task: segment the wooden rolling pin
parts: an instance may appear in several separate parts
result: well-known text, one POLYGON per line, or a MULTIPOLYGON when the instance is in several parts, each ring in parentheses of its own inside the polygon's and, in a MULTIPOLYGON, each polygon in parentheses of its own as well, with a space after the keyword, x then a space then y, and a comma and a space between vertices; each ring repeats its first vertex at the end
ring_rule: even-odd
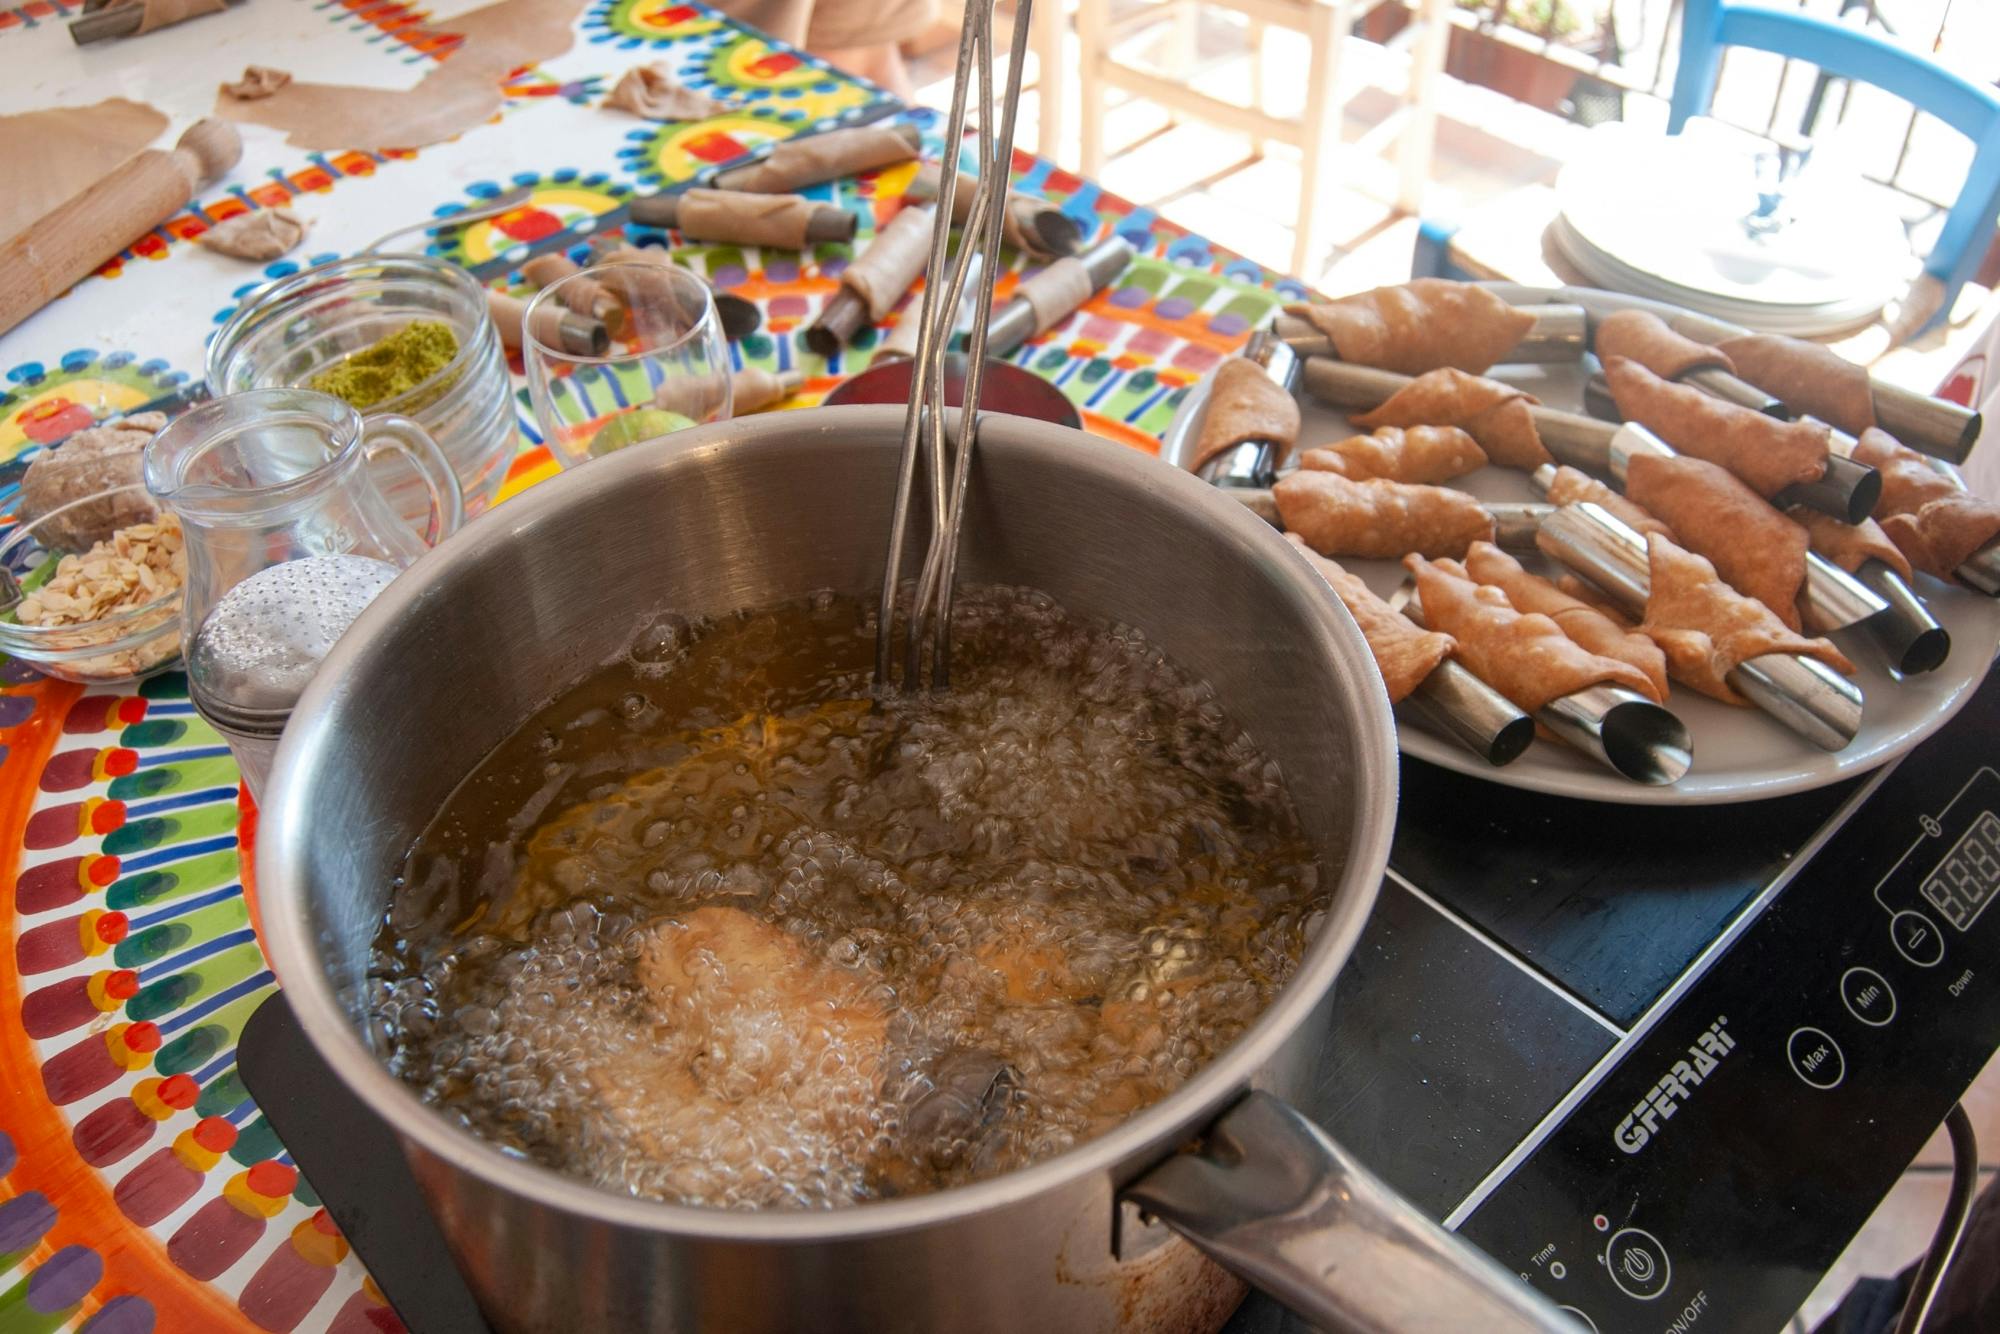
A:
POLYGON ((214 183, 240 160, 243 145, 236 126, 224 121, 205 119, 188 128, 172 150, 150 149, 140 152, 40 218, 0 248, 0 334, 10 330, 142 236, 186 206, 197 190, 214 183))

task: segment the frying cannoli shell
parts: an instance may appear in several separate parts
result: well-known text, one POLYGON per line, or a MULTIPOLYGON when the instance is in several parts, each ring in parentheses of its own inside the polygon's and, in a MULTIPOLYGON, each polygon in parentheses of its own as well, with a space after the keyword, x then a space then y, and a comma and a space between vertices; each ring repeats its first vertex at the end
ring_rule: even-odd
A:
POLYGON ((1558 623, 1544 614, 1519 612, 1499 588, 1478 584, 1454 569, 1411 554, 1403 563, 1414 573, 1426 623, 1456 640, 1458 658, 1475 674, 1530 715, 1558 697, 1603 684, 1622 686, 1643 694, 1653 689, 1646 675, 1629 663, 1591 653, 1566 635, 1558 623))
POLYGON ((1628 663, 1645 676, 1650 687, 1641 692, 1658 704, 1665 701, 1670 690, 1664 653, 1648 638, 1543 578, 1526 570, 1514 557, 1490 543, 1473 543, 1464 562, 1468 575, 1478 583, 1499 588, 1518 612, 1546 614, 1571 639, 1590 653, 1628 663))
POLYGON ((1342 361, 1415 375, 1446 366, 1478 374, 1499 361, 1535 326, 1533 313, 1511 306, 1487 288, 1470 283, 1428 278, 1357 294, 1328 303, 1286 305, 1286 312, 1306 319, 1328 336, 1342 361))
POLYGON ((1850 573, 1856 573, 1868 559, 1880 560, 1907 581, 1913 574, 1909 562, 1881 526, 1872 517, 1857 525, 1851 525, 1821 511, 1800 504, 1786 511, 1789 517, 1806 529, 1811 547, 1829 562, 1850 573))
POLYGON ((1529 471, 1554 460, 1541 442, 1530 408, 1537 400, 1514 387, 1451 367, 1422 373, 1372 411, 1350 417, 1353 424, 1371 431, 1381 426, 1457 425, 1471 435, 1493 463, 1529 471))
POLYGON ((1312 551, 1294 532, 1286 535, 1319 571, 1355 619, 1381 672, 1391 703, 1399 702, 1417 688, 1453 651, 1455 644, 1448 634, 1421 629, 1376 596, 1363 581, 1333 561, 1312 551))
POLYGON ((1546 498, 1553 504, 1595 503, 1643 535, 1656 532, 1673 540, 1674 534, 1670 526, 1600 481, 1573 467, 1563 465, 1557 469, 1546 498))
POLYGON ((1640 630, 1663 648, 1672 678, 1723 702, 1748 707, 1751 703, 1728 683, 1728 674, 1749 659, 1771 653, 1791 653, 1816 659, 1850 676, 1855 666, 1826 639, 1808 638, 1784 626, 1761 602, 1738 593, 1721 580, 1710 562, 1656 534, 1649 536, 1650 597, 1640 630))
POLYGON ((1961 488, 1931 466, 1922 455, 1904 446, 1880 428, 1871 428, 1860 433, 1852 455, 1855 461, 1876 469, 1882 479, 1882 490, 1876 509, 1878 515, 1914 513, 1931 501, 1960 493, 1961 488))
POLYGON ((1297 471, 1280 480, 1272 490, 1284 526, 1321 554, 1394 560, 1413 550, 1428 556, 1462 555, 1472 542, 1494 538, 1494 520, 1473 496, 1456 490, 1376 480, 1354 482, 1331 472, 1297 471))
POLYGON ((1248 440, 1273 441, 1279 448, 1274 466, 1283 462, 1295 443, 1301 422, 1299 406, 1291 394, 1270 378, 1262 366, 1242 358, 1232 358, 1217 370, 1191 468, 1197 472, 1214 457, 1248 440))
POLYGON ((1650 311, 1628 309, 1613 313, 1598 324, 1593 347, 1601 359, 1619 355, 1639 363, 1663 379, 1674 380, 1695 369, 1716 368, 1734 372, 1729 355, 1717 348, 1683 337, 1650 311))
POLYGON ((1792 631, 1802 628, 1797 602, 1803 588, 1809 539, 1806 530, 1782 514, 1725 469, 1697 458, 1644 455, 1629 460, 1626 484, 1627 497, 1671 524, 1678 543, 1708 559, 1729 586, 1762 602, 1792 631))
POLYGON ((1447 481, 1486 466, 1487 455, 1467 432, 1455 426, 1384 426, 1370 434, 1353 436, 1332 445, 1307 450, 1300 457, 1301 468, 1334 472, 1354 480, 1378 478, 1409 483, 1432 484, 1447 481))
POLYGON ((917 148, 906 135, 886 126, 860 126, 817 134, 780 143, 761 160, 723 172, 715 178, 715 185, 721 189, 762 193, 781 193, 909 160, 918 156, 917 148))
POLYGON ((1818 422, 1782 422, 1753 410, 1717 399, 1694 387, 1670 383, 1628 358, 1614 356, 1605 360, 1607 378, 1620 411, 1628 419, 1648 428, 1680 453, 1700 458, 1728 469, 1767 499, 1790 485, 1816 480, 1826 472, 1830 431, 1818 422))
POLYGON ((1914 566, 1941 579, 1957 581, 1956 569, 2000 536, 2000 505, 1969 493, 1955 493, 1930 501, 1913 514, 1892 514, 1881 521, 1883 529, 1914 566))
POLYGON ((1717 346, 1734 364, 1739 377, 1764 390, 1798 413, 1809 415, 1856 436, 1877 424, 1869 372, 1822 345, 1776 334, 1750 334, 1723 341, 1717 346))

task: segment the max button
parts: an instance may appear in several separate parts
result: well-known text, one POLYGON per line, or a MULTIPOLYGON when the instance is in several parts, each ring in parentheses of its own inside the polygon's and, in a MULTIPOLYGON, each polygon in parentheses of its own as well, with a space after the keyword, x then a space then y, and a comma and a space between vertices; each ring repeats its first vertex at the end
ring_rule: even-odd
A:
POLYGON ((1860 1022, 1873 1027, 1885 1027, 1894 1019, 1897 1012, 1897 1001, 1889 983, 1876 971, 1866 967, 1856 966, 1847 970, 1840 980, 1840 995, 1847 1009, 1860 1022))
POLYGON ((1844 1058, 1833 1038, 1822 1030, 1809 1026, 1795 1029, 1788 1041, 1788 1059, 1797 1076, 1812 1088, 1830 1090, 1838 1086, 1844 1078, 1844 1058))
POLYGON ((1936 966, 1943 959, 1944 941, 1938 929, 1924 914, 1903 909, 1893 915, 1890 925, 1892 941, 1897 951, 1912 964, 1926 968, 1936 966))

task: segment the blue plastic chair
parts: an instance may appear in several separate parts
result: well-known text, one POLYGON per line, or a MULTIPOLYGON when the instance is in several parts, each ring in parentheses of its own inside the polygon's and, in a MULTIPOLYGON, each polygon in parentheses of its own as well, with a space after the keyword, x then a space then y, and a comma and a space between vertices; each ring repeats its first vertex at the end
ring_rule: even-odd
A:
POLYGON ((1669 133, 1680 133, 1690 116, 1704 114, 1711 104, 1725 46, 1748 47, 1806 61, 1831 74, 1878 86, 1955 128, 1974 142, 1975 160, 1923 269, 1944 286, 1944 302, 1932 323, 1949 315, 1960 289, 1980 265, 2000 212, 2000 93, 1947 70, 1923 54, 1867 32, 1801 13, 1724 0, 1685 0, 1679 64, 1671 100, 1669 133))

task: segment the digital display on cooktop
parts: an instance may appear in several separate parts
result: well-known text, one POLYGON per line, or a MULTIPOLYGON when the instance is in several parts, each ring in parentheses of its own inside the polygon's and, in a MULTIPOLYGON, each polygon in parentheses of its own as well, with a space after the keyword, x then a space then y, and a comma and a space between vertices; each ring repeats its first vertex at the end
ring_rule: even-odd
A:
POLYGON ((1982 813, 1922 885, 1922 895, 1959 931, 1968 929, 2000 889, 2000 816, 1989 810, 1982 813))

